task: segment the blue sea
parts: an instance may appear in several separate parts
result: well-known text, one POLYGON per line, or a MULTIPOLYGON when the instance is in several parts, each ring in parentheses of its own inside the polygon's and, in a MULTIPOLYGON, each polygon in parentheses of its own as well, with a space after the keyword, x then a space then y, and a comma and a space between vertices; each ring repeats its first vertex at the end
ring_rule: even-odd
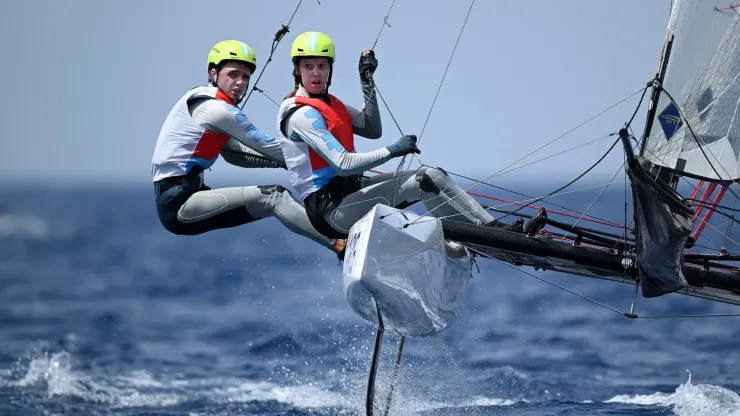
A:
MULTIPOLYGON (((335 256, 315 243, 289 232, 274 218, 194 237, 169 235, 157 221, 151 187, 113 189, 47 185, 3 188, 0 196, 0 415, 361 415, 375 331, 351 312, 344 298, 341 271, 335 256)), ((453 326, 431 339, 407 338, 389 415, 740 415, 740 317, 631 320, 495 261, 479 258, 461 314, 453 326)), ((622 311, 629 310, 633 290, 629 285, 549 272, 529 270, 524 270, 622 311)), ((740 313, 739 307, 674 294, 655 299, 637 298, 638 314, 740 313)), ((376 392, 382 409, 389 389, 397 336, 385 334, 376 392)), ((608 212, 617 222, 625 201, 622 188, 604 196, 592 210, 608 212)), ((565 200, 578 209, 586 209, 593 196, 568 196, 565 200)))

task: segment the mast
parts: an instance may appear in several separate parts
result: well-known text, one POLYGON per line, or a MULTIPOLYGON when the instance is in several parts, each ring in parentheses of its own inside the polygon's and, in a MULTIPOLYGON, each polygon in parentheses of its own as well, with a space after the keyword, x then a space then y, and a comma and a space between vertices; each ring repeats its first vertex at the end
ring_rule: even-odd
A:
POLYGON ((658 82, 658 85, 653 85, 650 101, 650 106, 647 114, 644 132, 643 134, 644 139, 641 145, 639 154, 642 156, 645 148, 645 144, 652 128, 656 110, 660 96, 660 90, 659 85, 663 83, 668 62, 669 62, 671 49, 673 42, 673 35, 669 32, 665 41, 658 64, 658 67, 654 76, 654 80, 658 82))

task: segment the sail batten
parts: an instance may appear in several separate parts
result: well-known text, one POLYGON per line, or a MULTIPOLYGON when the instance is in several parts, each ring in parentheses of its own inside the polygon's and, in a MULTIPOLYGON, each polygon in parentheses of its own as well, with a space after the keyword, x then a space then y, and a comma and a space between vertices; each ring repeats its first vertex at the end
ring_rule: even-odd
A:
POLYGON ((661 86, 662 90, 647 123, 646 140, 641 153, 651 163, 696 178, 719 182, 740 180, 740 124, 738 108, 740 104, 740 18, 734 9, 727 11, 719 10, 725 6, 721 0, 674 0, 669 21, 667 39, 671 40, 671 48, 661 86))

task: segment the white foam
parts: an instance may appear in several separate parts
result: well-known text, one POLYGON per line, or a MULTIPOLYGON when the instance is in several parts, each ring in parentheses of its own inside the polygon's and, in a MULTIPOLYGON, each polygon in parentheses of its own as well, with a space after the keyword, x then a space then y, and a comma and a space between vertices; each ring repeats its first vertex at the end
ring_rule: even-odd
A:
MULTIPOLYGON (((77 398, 87 402, 104 404, 114 408, 140 407, 161 408, 188 402, 203 400, 216 404, 263 402, 278 402, 302 409, 335 408, 359 410, 364 399, 361 395, 336 392, 321 383, 307 383, 295 382, 291 385, 265 380, 247 380, 231 377, 183 379, 176 376, 158 377, 141 370, 119 375, 94 375, 72 368, 72 358, 69 353, 63 352, 45 353, 29 360, 25 368, 11 371, 16 377, 0 376, 0 385, 10 385, 21 388, 44 389, 48 397, 63 396, 77 398)), ((643 406, 659 406, 668 408, 678 416, 740 416, 740 395, 724 387, 702 384, 693 385, 689 374, 688 380, 671 393, 661 392, 634 395, 624 394, 616 395, 603 403, 619 403, 643 406)), ((401 389, 396 391, 391 411, 402 410, 407 413, 423 412, 446 408, 508 406, 530 402, 526 399, 480 396, 464 397, 459 400, 429 400, 428 391, 421 391, 416 394, 401 389)), ((379 406, 384 404, 385 392, 382 387, 378 390, 379 406)), ((353 386, 348 390, 355 391, 357 386, 353 386)), ((582 403, 594 403, 590 399, 582 403)))
POLYGON ((211 400, 222 403, 249 402, 262 402, 275 401, 303 409, 335 407, 347 407, 351 404, 343 399, 341 395, 325 390, 317 385, 310 383, 304 385, 282 386, 268 382, 249 382, 233 380, 229 381, 224 386, 222 381, 222 385, 212 390, 208 395, 211 400))
POLYGON ((196 379, 158 378, 147 372, 141 370, 121 375, 93 375, 72 369, 72 356, 68 353, 63 351, 54 353, 44 353, 38 357, 30 359, 20 378, 14 380, 0 376, 0 385, 37 389, 44 386, 48 397, 62 396, 78 398, 87 402, 105 404, 115 408, 141 407, 160 408, 203 399, 219 404, 275 401, 303 409, 337 407, 353 407, 340 394, 329 391, 314 383, 291 385, 286 386, 264 381, 247 381, 231 377, 227 378, 206 378, 196 379))
POLYGON ((665 393, 655 393, 648 395, 618 395, 608 400, 604 401, 604 403, 614 403, 631 404, 648 406, 663 405, 667 404, 673 395, 665 393))
MULTIPOLYGON (((429 412, 437 410, 446 409, 480 407, 506 406, 510 406, 522 403, 529 403, 525 400, 518 400, 492 397, 480 396, 474 397, 466 400, 456 401, 434 401, 426 400, 421 397, 410 397, 399 392, 399 394, 394 396, 390 411, 391 414, 408 414, 429 412)), ((384 399, 375 403, 378 405, 384 405, 385 396, 378 396, 384 399)))
POLYGON ((125 378, 117 378, 95 377, 71 370, 71 356, 65 351, 47 354, 42 357, 32 359, 29 363, 27 371, 23 377, 16 381, 6 381, 5 384, 21 387, 29 387, 45 384, 47 397, 62 396, 77 397, 89 402, 102 403, 117 407, 138 407, 142 406, 155 407, 171 406, 181 402, 185 399, 180 395, 168 392, 141 392, 125 378))
POLYGON ((620 403, 651 406, 657 405, 671 408, 676 415, 681 416, 740 416, 740 395, 730 390, 720 386, 701 384, 695 385, 691 383, 691 373, 687 382, 678 386, 674 393, 666 393, 658 392, 647 395, 618 395, 604 402, 607 403, 620 403))
POLYGON ((499 398, 485 397, 476 397, 464 406, 509 406, 514 405, 521 402, 527 402, 524 400, 516 400, 499 398))

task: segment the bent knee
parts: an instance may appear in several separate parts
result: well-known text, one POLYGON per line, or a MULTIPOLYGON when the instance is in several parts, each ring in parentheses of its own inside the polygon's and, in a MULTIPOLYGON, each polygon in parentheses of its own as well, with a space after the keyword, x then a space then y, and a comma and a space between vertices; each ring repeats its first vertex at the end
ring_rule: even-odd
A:
POLYGON ((425 169, 424 173, 434 180, 440 182, 445 182, 450 181, 448 173, 443 170, 439 168, 433 168, 429 167, 425 169))
POLYGON ((211 217, 229 208, 229 201, 225 193, 210 191, 203 191, 194 194, 181 206, 177 213, 177 218, 180 222, 187 223, 194 223, 211 217))
POLYGON ((449 176, 442 170, 435 168, 427 168, 422 172, 416 174, 415 178, 418 183, 422 191, 437 194, 448 188, 448 181, 450 181, 449 176))
POLYGON ((205 230, 195 227, 188 223, 181 222, 176 215, 169 215, 160 219, 160 222, 165 229, 172 234, 177 235, 197 235, 203 233, 205 230))
POLYGON ((291 195, 290 191, 281 185, 277 184, 273 185, 262 185, 258 186, 262 194, 267 195, 272 195, 276 193, 282 194, 286 194, 291 195))

